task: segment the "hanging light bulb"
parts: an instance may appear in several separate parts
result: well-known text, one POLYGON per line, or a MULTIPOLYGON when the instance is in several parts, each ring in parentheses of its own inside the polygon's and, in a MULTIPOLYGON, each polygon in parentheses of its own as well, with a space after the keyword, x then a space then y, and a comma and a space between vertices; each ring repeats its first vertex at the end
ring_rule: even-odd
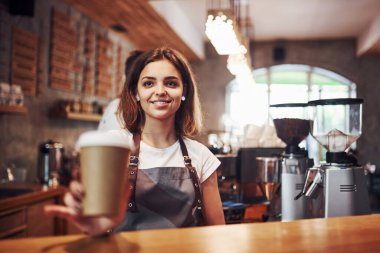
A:
POLYGON ((227 61, 227 67, 231 74, 236 75, 242 74, 251 73, 251 69, 249 65, 248 61, 244 54, 232 54, 234 55, 229 55, 227 61))
MULTIPOLYGON (((247 37, 248 30, 246 21, 242 35, 240 32, 240 28, 238 22, 236 22, 236 17, 239 21, 243 18, 247 19, 248 2, 240 3, 240 0, 237 0, 232 7, 232 9, 230 4, 230 9, 213 9, 208 11, 208 17, 205 25, 206 27, 205 32, 211 43, 219 55, 228 55, 227 68, 232 74, 236 76, 236 80, 240 83, 246 85, 255 83, 252 72, 249 48, 249 40, 247 37), (246 13, 243 17, 240 12, 242 3, 244 5, 246 13), (236 13, 231 10, 239 11, 236 13)), ((223 2, 219 2, 220 5, 223 2)))
POLYGON ((211 43, 214 47, 218 54, 222 55, 239 54, 245 54, 247 51, 246 47, 242 44, 242 39, 237 27, 237 24, 234 20, 233 15, 229 14, 229 10, 220 10, 216 11, 210 11, 205 25, 206 27, 205 32, 211 43))

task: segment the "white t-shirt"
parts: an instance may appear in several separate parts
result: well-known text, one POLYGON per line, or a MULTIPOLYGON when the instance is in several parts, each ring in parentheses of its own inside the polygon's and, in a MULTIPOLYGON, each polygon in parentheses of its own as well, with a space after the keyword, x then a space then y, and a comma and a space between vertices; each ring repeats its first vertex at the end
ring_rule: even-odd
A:
POLYGON ((116 114, 117 110, 120 100, 121 99, 117 98, 111 101, 107 106, 103 114, 100 122, 98 126, 98 131, 102 131, 115 130, 122 129, 122 125, 118 118, 116 114))
MULTIPOLYGON (((139 164, 138 169, 145 169, 157 167, 184 167, 184 162, 180 146, 178 141, 171 146, 163 149, 154 148, 146 144, 142 141, 140 144, 139 164)), ((186 138, 184 139, 185 144, 192 162, 192 166, 196 168, 200 182, 203 182, 218 168, 221 163, 211 151, 205 146, 197 141, 186 138)), ((116 115, 116 113, 120 100, 118 98, 111 101, 107 107, 98 126, 98 131, 105 131, 122 129, 122 125, 116 115)), ((131 140, 134 138, 129 132, 131 140)))
MULTIPOLYGON (((140 145, 139 162, 138 169, 147 169, 157 167, 184 167, 184 161, 178 139, 174 144, 169 147, 161 149, 152 147, 148 145, 141 141, 140 145)), ((204 145, 197 141, 186 138, 184 140, 188 153, 189 157, 191 158, 192 166, 196 168, 197 173, 201 183, 205 181, 219 166, 221 162, 217 159, 215 155, 204 145)))

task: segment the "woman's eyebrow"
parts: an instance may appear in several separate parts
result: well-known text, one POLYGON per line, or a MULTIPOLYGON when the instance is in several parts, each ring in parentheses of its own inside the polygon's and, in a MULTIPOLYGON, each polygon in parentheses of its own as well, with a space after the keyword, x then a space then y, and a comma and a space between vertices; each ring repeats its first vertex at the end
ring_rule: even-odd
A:
POLYGON ((155 77, 149 76, 145 76, 140 79, 157 79, 155 77))
POLYGON ((178 81, 179 77, 173 76, 168 76, 164 78, 165 80, 170 79, 177 79, 178 81))
MULTIPOLYGON (((171 80, 176 79, 174 80, 178 80, 181 78, 174 76, 167 76, 163 78, 165 79, 163 80, 171 80)), ((141 80, 146 79, 152 80, 156 80, 158 78, 150 76, 149 76, 145 76, 141 78, 141 80)))

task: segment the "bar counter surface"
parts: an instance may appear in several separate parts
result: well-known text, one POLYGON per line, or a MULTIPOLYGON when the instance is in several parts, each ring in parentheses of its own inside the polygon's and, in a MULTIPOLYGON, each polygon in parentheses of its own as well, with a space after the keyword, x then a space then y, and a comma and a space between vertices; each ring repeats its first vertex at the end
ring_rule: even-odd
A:
POLYGON ((290 222, 275 222, 202 227, 181 229, 151 230, 114 234, 108 237, 94 238, 82 235, 34 238, 28 239, 17 239, 0 241, 0 252, 14 253, 20 252, 24 253, 35 252, 47 253, 52 252, 82 253, 103 252, 134 252, 144 253, 151 252, 158 253, 177 252, 181 253, 192 252, 200 253, 207 252, 215 253, 248 252, 290 252, 294 253, 325 252, 380 252, 380 213, 372 215, 318 219, 302 220, 290 222))

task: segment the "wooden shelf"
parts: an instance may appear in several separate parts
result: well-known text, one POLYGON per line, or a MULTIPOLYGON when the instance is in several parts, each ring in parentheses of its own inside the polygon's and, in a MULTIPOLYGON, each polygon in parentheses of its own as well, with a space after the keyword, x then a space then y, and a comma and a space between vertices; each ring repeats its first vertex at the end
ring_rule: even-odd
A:
POLYGON ((63 119, 81 121, 96 122, 100 122, 102 116, 98 114, 85 113, 81 113, 67 112, 60 110, 62 111, 52 111, 49 113, 49 117, 54 118, 59 118, 63 119))
POLYGON ((23 114, 27 113, 27 108, 24 106, 7 105, 0 105, 0 113, 14 113, 23 114))
POLYGON ((81 113, 73 113, 72 112, 65 114, 67 115, 67 119, 73 120, 90 121, 95 122, 99 122, 101 119, 101 115, 97 114, 81 113))
POLYGON ((79 121, 96 122, 100 122, 102 115, 94 113, 75 112, 71 112, 67 104, 67 101, 58 101, 51 109, 47 115, 51 118, 57 118, 71 120, 79 121))

